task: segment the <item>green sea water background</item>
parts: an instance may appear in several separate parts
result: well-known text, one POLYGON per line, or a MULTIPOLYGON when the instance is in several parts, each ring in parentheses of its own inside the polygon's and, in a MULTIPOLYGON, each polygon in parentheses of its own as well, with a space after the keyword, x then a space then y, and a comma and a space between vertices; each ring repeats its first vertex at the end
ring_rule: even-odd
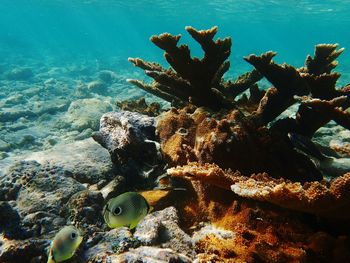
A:
MULTIPOLYGON (((275 58, 279 62, 287 62, 297 66, 301 66, 307 54, 312 53, 315 43, 338 43, 343 47, 350 47, 350 1, 331 0, 323 1, 301 0, 269 0, 265 1, 253 0, 203 0, 199 1, 179 0, 151 0, 125 1, 113 0, 1 0, 0 11, 0 55, 3 61, 12 56, 30 57, 40 59, 53 59, 59 61, 73 61, 79 59, 101 60, 110 57, 119 57, 126 60, 130 56, 138 56, 153 60, 162 60, 162 53, 148 40, 151 35, 166 32, 183 35, 182 42, 190 43, 193 55, 201 55, 200 49, 188 36, 184 30, 185 26, 190 25, 198 29, 205 29, 215 25, 219 26, 218 37, 232 36, 233 42, 231 59, 233 65, 243 63, 242 57, 252 53, 258 54, 272 49, 280 54, 275 58)), ((346 71, 350 68, 350 53, 346 52, 341 59, 341 70, 346 71)))

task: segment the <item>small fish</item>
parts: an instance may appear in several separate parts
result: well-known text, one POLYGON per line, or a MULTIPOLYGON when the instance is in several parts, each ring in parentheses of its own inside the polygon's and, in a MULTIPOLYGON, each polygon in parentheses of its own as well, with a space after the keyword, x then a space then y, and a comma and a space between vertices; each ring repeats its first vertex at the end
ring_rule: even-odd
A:
POLYGON ((72 226, 66 226, 60 230, 56 235, 53 240, 51 246, 47 263, 56 263, 64 261, 72 257, 77 249, 81 243, 83 239, 83 237, 81 233, 76 227, 72 226))
POLYGON ((114 198, 112 198, 108 201, 103 210, 103 216, 105 221, 110 228, 115 228, 125 226, 129 227, 131 229, 135 228, 140 221, 152 210, 152 208, 147 201, 141 194, 134 192, 126 192, 114 198))

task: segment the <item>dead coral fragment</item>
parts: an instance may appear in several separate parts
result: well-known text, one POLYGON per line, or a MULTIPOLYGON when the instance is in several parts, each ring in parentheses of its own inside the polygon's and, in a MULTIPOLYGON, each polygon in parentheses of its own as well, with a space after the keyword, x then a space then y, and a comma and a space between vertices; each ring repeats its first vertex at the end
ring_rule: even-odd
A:
POLYGON ((182 105, 189 102, 197 106, 205 106, 217 111, 222 108, 232 108, 234 104, 234 98, 239 94, 249 88, 263 77, 255 70, 240 77, 234 82, 229 81, 225 82, 222 77, 229 68, 230 64, 227 60, 230 54, 231 48, 231 38, 213 40, 218 28, 216 27, 206 30, 197 30, 189 26, 185 28, 190 35, 200 44, 204 52, 204 57, 201 59, 191 57, 188 45, 177 45, 181 35, 174 36, 168 33, 165 33, 158 36, 152 36, 151 41, 165 52, 164 56, 172 68, 166 69, 156 63, 146 62, 138 58, 129 58, 130 62, 144 70, 147 75, 154 79, 154 82, 150 85, 137 80, 127 80, 131 83, 143 89, 176 105, 182 105))

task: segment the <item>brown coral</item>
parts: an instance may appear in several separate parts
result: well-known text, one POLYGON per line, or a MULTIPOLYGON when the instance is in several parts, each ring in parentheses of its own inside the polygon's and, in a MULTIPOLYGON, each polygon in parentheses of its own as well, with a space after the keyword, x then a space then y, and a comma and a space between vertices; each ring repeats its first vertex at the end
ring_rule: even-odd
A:
POLYGON ((170 165, 184 165, 192 161, 197 161, 201 163, 214 163, 225 169, 230 168, 234 170, 238 170, 244 174, 248 174, 266 172, 272 176, 278 178, 282 176, 289 179, 302 182, 306 181, 321 180, 321 173, 315 168, 313 163, 303 155, 295 151, 285 139, 278 134, 271 134, 266 127, 257 128, 253 123, 249 121, 237 110, 222 115, 218 114, 214 118, 206 111, 202 108, 199 108, 194 111, 185 108, 181 110, 174 109, 160 116, 157 123, 157 132, 160 139, 161 147, 163 154, 170 165))
POLYGON ((240 262, 315 262, 349 261, 349 239, 330 237, 317 223, 316 217, 339 222, 350 217, 343 209, 349 210, 350 174, 346 174, 330 182, 324 181, 320 172, 309 158, 294 148, 295 143, 287 135, 292 132, 309 139, 321 127, 333 120, 346 128, 350 128, 350 115, 346 110, 350 105, 350 85, 340 89, 336 87, 340 74, 331 71, 338 65, 336 60, 343 50, 336 45, 316 45, 314 57, 308 56, 303 67, 298 69, 287 64, 277 64, 272 60, 276 53, 271 51, 260 56, 250 55, 244 59, 256 68, 252 71, 244 74, 235 81, 227 81, 222 78, 230 65, 227 59, 230 53, 231 42, 229 38, 213 41, 217 28, 199 31, 187 26, 186 29, 200 45, 205 53, 202 59, 192 58, 187 45, 177 45, 180 37, 167 34, 152 37, 151 41, 165 51, 165 57, 172 68, 166 69, 156 63, 146 62, 140 59, 128 59, 134 64, 155 80, 149 85, 137 80, 128 80, 141 88, 173 103, 177 107, 157 117, 157 133, 163 155, 170 166, 181 165, 168 170, 168 174, 183 179, 190 198, 179 206, 185 226, 189 226, 207 220, 216 226, 233 231, 237 236, 228 240, 222 240, 210 235, 197 243, 197 249, 202 255, 201 261, 240 262), (296 103, 300 104, 295 118, 283 118, 276 121, 283 111, 296 103), (265 91, 260 90, 256 83, 263 75, 273 86, 265 91), (250 97, 244 92, 249 89, 250 97), (243 95, 237 100, 237 95, 243 95))
POLYGON ((160 116, 157 127, 163 153, 171 165, 185 164, 190 161, 215 163, 224 169, 231 168, 246 174, 265 172, 276 178, 282 177, 302 182, 322 179, 321 174, 307 157, 295 151, 287 136, 291 132, 310 137, 322 126, 332 120, 345 127, 349 127, 349 114, 344 111, 350 104, 349 88, 335 89, 336 82, 340 75, 330 71, 337 66, 336 58, 342 53, 343 49, 337 49, 337 45, 317 45, 314 57, 308 56, 303 68, 298 69, 286 64, 279 65, 272 60, 276 53, 270 51, 260 56, 252 55, 244 58, 257 69, 240 76, 236 82, 222 80, 229 66, 227 59, 230 52, 231 42, 229 38, 214 41, 213 39, 217 31, 217 26, 207 30, 198 31, 189 26, 185 28, 204 50, 204 57, 200 59, 191 57, 189 48, 185 45, 177 46, 180 36, 174 36, 167 33, 152 37, 151 41, 165 51, 165 58, 173 68, 165 69, 157 63, 147 62, 140 59, 129 59, 137 66, 145 70, 145 73, 155 79, 151 85, 134 80, 129 80, 138 86, 179 106, 191 103, 196 106, 206 106, 198 111, 187 108, 180 110, 172 110, 160 116), (308 96, 308 100, 301 103, 295 118, 285 118, 272 123, 270 128, 266 127, 291 105, 297 102, 296 96, 308 96), (260 91, 256 83, 263 76, 274 85, 265 92, 260 91), (235 97, 247 89, 250 91, 250 98, 244 96, 236 102, 235 97), (334 105, 333 101, 342 102, 334 105), (216 112, 211 112, 208 107, 216 112))
POLYGON ((294 183, 283 179, 276 179, 272 178, 266 174, 254 174, 249 177, 241 175, 239 172, 225 171, 216 165, 212 164, 205 164, 191 163, 187 165, 168 169, 168 174, 174 176, 189 177, 226 189, 230 189, 236 194, 242 197, 254 199, 255 200, 268 202, 289 209, 315 214, 323 217, 344 219, 345 218, 350 218, 350 172, 344 175, 335 179, 329 183, 325 182, 316 182, 306 183, 303 185, 298 182, 294 183))
MULTIPOLYGON (((342 237, 333 237, 317 229, 317 224, 310 226, 310 221, 303 214, 267 205, 266 203, 254 202, 239 197, 229 191, 231 184, 248 181, 249 179, 238 172, 224 171, 214 164, 205 164, 191 163, 185 166, 168 169, 168 174, 191 181, 196 196, 187 201, 186 205, 179 208, 184 220, 195 220, 192 224, 204 220, 208 220, 217 227, 232 231, 232 236, 224 238, 209 234, 198 241, 196 247, 201 262, 206 262, 210 260, 221 262, 317 262, 335 262, 340 259, 347 261, 350 256, 346 248, 350 248, 348 238, 342 237)), ((255 177, 267 177, 267 174, 260 174, 255 177)), ((256 194, 263 190, 258 187, 256 194)), ((296 205, 298 200, 292 200, 296 205)))
MULTIPOLYGON (((336 50, 338 46, 337 44, 322 44, 316 46, 314 58, 308 55, 304 67, 298 70, 300 76, 307 85, 308 89, 307 93, 313 97, 311 98, 319 99, 323 101, 328 101, 329 107, 320 112, 319 107, 309 107, 309 105, 303 103, 300 105, 295 119, 288 118, 277 121, 273 126, 278 129, 291 132, 295 132, 310 137, 312 137, 317 130, 332 120, 339 120, 339 114, 343 116, 347 114, 344 110, 350 106, 350 92, 348 86, 338 89, 336 87, 336 83, 340 76, 340 74, 331 72, 337 65, 338 63, 335 59, 343 52, 343 48, 336 50), (342 97, 347 96, 340 105, 332 105, 331 101, 339 97, 342 97), (341 107, 341 109, 335 109, 335 107, 341 107)), ((340 121, 339 124, 348 127, 346 123, 340 121)))
POLYGON ((117 101, 117 106, 122 110, 138 112, 146 115, 154 117, 159 115, 161 112, 161 106, 158 102, 153 102, 148 104, 145 99, 146 98, 141 98, 137 100, 129 100, 118 102, 117 101))
POLYGON ((200 44, 204 52, 204 57, 201 59, 190 57, 190 51, 187 45, 177 45, 181 35, 174 36, 168 33, 165 33, 158 36, 152 36, 151 41, 165 52, 164 56, 172 68, 166 69, 159 64, 151 62, 146 62, 138 58, 128 58, 134 65, 144 70, 146 74, 155 80, 151 85, 135 80, 127 80, 131 83, 139 87, 176 105, 182 105, 189 102, 198 106, 204 106, 216 110, 223 108, 232 108, 234 104, 233 100, 239 94, 249 88, 262 78, 256 70, 241 76, 234 82, 223 80, 223 76, 229 68, 230 64, 227 60, 230 54, 231 44, 231 38, 213 40, 218 28, 214 27, 210 29, 198 31, 192 27, 186 27, 187 32, 200 44))

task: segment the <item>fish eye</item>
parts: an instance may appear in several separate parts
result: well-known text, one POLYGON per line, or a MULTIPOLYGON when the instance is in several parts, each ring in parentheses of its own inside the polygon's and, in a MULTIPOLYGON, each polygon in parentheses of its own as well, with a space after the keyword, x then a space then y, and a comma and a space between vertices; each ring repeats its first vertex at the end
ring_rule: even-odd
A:
POLYGON ((77 236, 78 235, 74 232, 72 232, 70 236, 72 238, 70 239, 75 239, 77 236))
POLYGON ((118 207, 115 208, 113 212, 113 214, 118 215, 120 215, 122 212, 122 208, 118 206, 118 207))

